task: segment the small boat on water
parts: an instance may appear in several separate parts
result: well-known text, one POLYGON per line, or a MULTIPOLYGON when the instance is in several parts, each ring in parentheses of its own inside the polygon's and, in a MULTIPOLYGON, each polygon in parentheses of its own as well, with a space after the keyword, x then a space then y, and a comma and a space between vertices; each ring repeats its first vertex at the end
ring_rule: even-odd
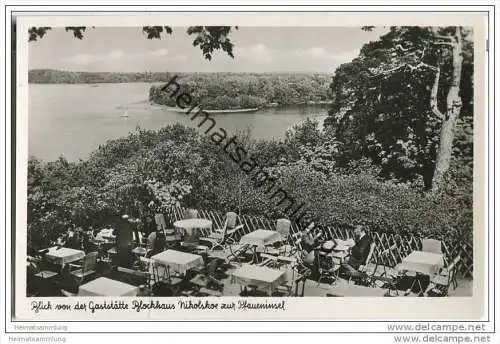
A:
POLYGON ((128 112, 126 111, 120 115, 120 117, 124 117, 125 118, 129 117, 128 112))

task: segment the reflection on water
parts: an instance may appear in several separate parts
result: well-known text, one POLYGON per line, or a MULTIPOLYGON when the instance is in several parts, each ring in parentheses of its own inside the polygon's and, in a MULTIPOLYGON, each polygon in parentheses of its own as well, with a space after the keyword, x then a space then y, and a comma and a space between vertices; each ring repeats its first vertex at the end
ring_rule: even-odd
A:
MULTIPOLYGON (((183 114, 170 112, 160 106, 153 106, 146 102, 150 84, 146 83, 132 83, 128 84, 101 84, 96 87, 89 85, 49 85, 29 84, 28 144, 29 154, 43 160, 54 160, 61 155, 71 161, 88 158, 89 153, 108 140, 124 136, 139 127, 147 129, 157 129, 170 124, 179 123, 194 127, 196 123, 191 121, 183 114)), ((217 122, 217 126, 224 128, 228 133, 249 129, 253 137, 259 139, 270 139, 283 137, 287 130, 309 117, 323 119, 327 111, 321 107, 289 107, 287 108, 273 108, 251 113, 240 113, 211 115, 217 122)))

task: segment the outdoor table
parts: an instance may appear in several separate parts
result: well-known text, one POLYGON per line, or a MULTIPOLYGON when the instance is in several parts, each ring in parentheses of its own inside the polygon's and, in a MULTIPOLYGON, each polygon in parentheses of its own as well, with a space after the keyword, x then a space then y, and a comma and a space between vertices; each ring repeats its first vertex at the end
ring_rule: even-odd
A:
POLYGON ((138 291, 137 287, 121 282, 104 277, 100 277, 79 287, 78 296, 136 296, 138 291))
POLYGON ((139 259, 139 257, 143 257, 147 255, 148 251, 147 249, 139 246, 132 250, 132 254, 133 252, 139 259))
POLYGON ((328 254, 328 257, 331 257, 336 264, 339 264, 343 262, 348 258, 350 254, 348 250, 334 250, 328 254))
POLYGON ((198 245, 199 241, 199 230, 204 229, 208 229, 212 228, 212 221, 205 219, 195 218, 190 219, 186 219, 177 221, 173 224, 175 228, 179 228, 183 230, 184 238, 184 242, 187 244, 198 245))
POLYGON ((443 254, 439 254, 435 253, 420 251, 413 251, 411 254, 404 258, 400 264, 396 267, 398 271, 410 271, 430 276, 437 274, 444 265, 444 258, 443 254))
POLYGON ((257 258, 257 248, 262 249, 277 242, 281 241, 281 234, 275 231, 259 229, 259 230, 254 231, 245 235, 240 238, 240 244, 247 245, 251 245, 253 248, 253 253, 254 257, 253 262, 256 262, 257 258))
POLYGON ((269 230, 258 229, 258 230, 252 232, 241 237, 240 244, 248 244, 254 246, 260 247, 264 247, 268 245, 271 245, 277 242, 281 241, 281 234, 275 231, 269 230))
POLYGON ((61 247, 55 246, 56 247, 51 247, 45 256, 47 260, 54 264, 63 266, 66 264, 74 262, 79 260, 85 257, 85 252, 80 250, 73 249, 65 247, 61 247))
POLYGON ((179 273, 184 274, 189 270, 193 268, 199 267, 203 267, 204 263, 202 256, 195 254, 187 253, 170 249, 165 251, 151 257, 151 258, 158 265, 164 266, 171 270, 179 273))
POLYGON ((346 240, 342 240, 338 239, 336 240, 335 241, 335 245, 336 244, 333 250, 338 251, 346 251, 348 250, 355 245, 354 241, 352 239, 346 240))
POLYGON ((330 287, 328 293, 330 296, 345 297, 381 297, 385 296, 388 292, 388 290, 380 288, 370 287, 363 286, 345 283, 341 283, 330 287))
POLYGON ((269 268, 265 266, 250 265, 246 264, 238 268, 238 269, 231 273, 231 282, 246 286, 251 285, 264 288, 271 294, 274 289, 278 286, 286 282, 286 270, 278 270, 269 268))
MULTIPOLYGON (((406 271, 410 271, 423 275, 432 276, 438 274, 440 269, 444 266, 444 258, 443 254, 434 253, 430 252, 418 251, 413 251, 412 253, 403 259, 401 263, 396 266, 396 270, 402 272, 406 271)), ((412 291, 416 282, 421 292, 424 291, 420 282, 418 275, 413 282, 410 288, 412 291)))
POLYGON ((97 233, 96 238, 96 239, 100 240, 104 239, 105 240, 109 240, 111 241, 116 239, 116 237, 117 236, 113 235, 113 229, 111 228, 107 229, 103 229, 99 232, 97 233))
POLYGON ((323 252, 328 252, 328 256, 331 257, 335 257, 341 259, 343 259, 349 255, 349 251, 351 247, 352 247, 351 242, 338 239, 333 239, 335 240, 329 240, 323 243, 318 249, 323 252))

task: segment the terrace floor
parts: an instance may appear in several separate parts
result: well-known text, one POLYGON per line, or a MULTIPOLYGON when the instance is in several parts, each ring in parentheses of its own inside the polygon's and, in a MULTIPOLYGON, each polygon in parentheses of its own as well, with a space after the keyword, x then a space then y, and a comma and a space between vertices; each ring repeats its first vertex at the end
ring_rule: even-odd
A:
POLYGON ((450 289, 449 294, 449 296, 464 297, 473 296, 473 280, 471 279, 467 279, 463 278, 465 279, 457 279, 458 285, 456 289, 450 289))
MULTIPOLYGON (((319 283, 316 281, 307 279, 305 284, 304 291, 304 297, 326 297, 331 291, 331 285, 324 283, 319 283)), ((473 284, 472 279, 457 279, 458 285, 456 289, 450 288, 448 296, 451 297, 465 297, 472 296, 473 284)), ((220 281, 224 282, 224 296, 239 296, 241 289, 240 285, 231 283, 231 277, 228 277, 220 281)), ((226 271, 226 275, 230 275, 234 268, 231 268, 226 271)), ((349 283, 345 280, 341 280, 337 283, 349 283)))

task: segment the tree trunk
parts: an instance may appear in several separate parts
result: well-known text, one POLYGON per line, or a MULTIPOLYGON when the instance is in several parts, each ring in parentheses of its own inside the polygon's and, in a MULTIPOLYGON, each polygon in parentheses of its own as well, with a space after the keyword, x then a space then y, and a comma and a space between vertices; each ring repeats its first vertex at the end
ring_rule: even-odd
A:
POLYGON ((462 39, 460 31, 460 27, 456 27, 455 39, 452 45, 452 79, 450 88, 447 97, 447 108, 445 113, 440 133, 440 140, 436 160, 432 185, 432 190, 437 191, 443 184, 445 175, 449 168, 452 155, 456 123, 462 106, 461 99, 459 94, 460 90, 460 86, 462 66, 462 39))

